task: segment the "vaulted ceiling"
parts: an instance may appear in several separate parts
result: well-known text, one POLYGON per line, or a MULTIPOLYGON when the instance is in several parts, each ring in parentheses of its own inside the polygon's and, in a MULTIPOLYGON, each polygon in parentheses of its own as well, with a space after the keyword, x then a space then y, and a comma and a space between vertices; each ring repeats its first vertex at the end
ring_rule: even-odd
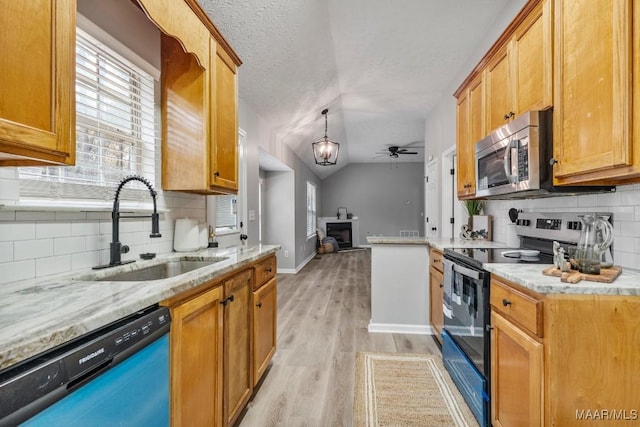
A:
POLYGON ((239 71, 239 96, 271 126, 272 136, 283 139, 322 179, 350 162, 423 161, 424 148, 418 148, 419 155, 402 155, 397 159, 377 155, 390 145, 424 147, 425 119, 432 108, 442 97, 451 95, 451 87, 479 41, 509 0, 198 0, 203 8, 243 61, 239 71), (314 164, 310 143, 324 136, 324 121, 320 111, 328 107, 328 136, 342 144, 337 166, 323 167, 314 164))

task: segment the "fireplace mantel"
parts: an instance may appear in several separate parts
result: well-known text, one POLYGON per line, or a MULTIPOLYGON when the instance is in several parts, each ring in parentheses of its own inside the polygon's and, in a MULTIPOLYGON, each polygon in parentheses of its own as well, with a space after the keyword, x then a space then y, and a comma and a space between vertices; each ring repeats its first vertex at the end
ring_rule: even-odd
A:
POLYGON ((350 219, 338 219, 335 217, 318 217, 317 222, 317 226, 323 230, 326 236, 327 227, 326 226, 327 223, 352 223, 352 247, 360 247, 359 236, 359 222, 358 217, 354 217, 350 219))

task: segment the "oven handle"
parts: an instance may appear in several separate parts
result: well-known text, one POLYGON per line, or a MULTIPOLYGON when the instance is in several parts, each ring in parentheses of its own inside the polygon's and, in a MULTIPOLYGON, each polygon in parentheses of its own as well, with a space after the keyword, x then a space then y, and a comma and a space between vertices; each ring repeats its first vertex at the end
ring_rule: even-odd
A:
POLYGON ((453 266, 453 270, 464 275, 464 276, 469 277, 475 280, 483 280, 484 278, 484 273, 476 270, 472 270, 472 269, 454 263, 453 266))

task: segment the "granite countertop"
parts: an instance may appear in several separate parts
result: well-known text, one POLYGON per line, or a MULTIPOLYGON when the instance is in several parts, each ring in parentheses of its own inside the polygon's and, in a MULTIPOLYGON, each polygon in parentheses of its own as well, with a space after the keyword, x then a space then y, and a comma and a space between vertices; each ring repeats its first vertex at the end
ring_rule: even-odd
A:
POLYGON ((373 245, 377 244, 394 245, 425 245, 430 246, 442 251, 446 248, 460 247, 477 248, 505 248, 510 246, 503 243, 479 239, 475 240, 469 240, 444 238, 410 237, 384 236, 371 236, 367 237, 367 242, 373 245))
POLYGON ((206 249, 197 252, 164 254, 150 261, 139 260, 134 263, 102 270, 86 270, 43 278, 9 283, 0 286, 0 370, 115 321, 135 312, 169 298, 249 264, 279 249, 278 245, 259 245, 247 248, 206 249), (137 282, 94 281, 101 277, 184 258, 197 259, 225 258, 220 262, 167 279, 137 282))
POLYGON ((541 294, 584 294, 640 296, 640 271, 624 268, 621 274, 611 283, 592 282, 583 280, 574 284, 560 282, 560 277, 542 275, 542 271, 552 264, 520 264, 486 263, 482 267, 491 273, 518 284, 526 288, 541 294))

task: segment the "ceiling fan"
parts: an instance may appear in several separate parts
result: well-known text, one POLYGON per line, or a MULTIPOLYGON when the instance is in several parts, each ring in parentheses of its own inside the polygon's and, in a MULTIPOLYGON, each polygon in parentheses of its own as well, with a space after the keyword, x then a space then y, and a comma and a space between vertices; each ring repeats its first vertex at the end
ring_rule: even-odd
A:
MULTIPOLYGON (((410 155, 415 155, 419 153, 415 151, 411 151, 407 148, 393 145, 387 147, 387 151, 376 152, 376 156, 374 158, 380 157, 384 155, 389 156, 387 157, 397 158, 401 155, 410 154, 410 155)), ((420 147, 409 147, 413 149, 418 148, 422 148, 420 147)))

